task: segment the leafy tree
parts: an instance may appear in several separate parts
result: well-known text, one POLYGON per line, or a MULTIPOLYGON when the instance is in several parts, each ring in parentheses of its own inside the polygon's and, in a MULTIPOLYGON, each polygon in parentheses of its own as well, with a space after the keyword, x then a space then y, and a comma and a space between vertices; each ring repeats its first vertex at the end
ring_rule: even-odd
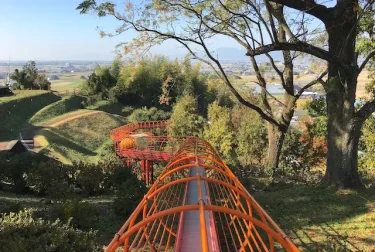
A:
MULTIPOLYGON (((303 29, 297 29, 301 26, 290 26, 297 21, 293 19, 287 20, 282 5, 273 5, 268 2, 258 1, 216 1, 212 0, 200 2, 195 0, 183 1, 152 1, 147 4, 139 5, 129 2, 125 9, 125 13, 121 14, 116 8, 115 4, 108 2, 97 4, 95 0, 85 0, 78 7, 82 14, 93 10, 99 17, 108 16, 113 16, 121 22, 120 28, 115 30, 117 34, 133 29, 138 32, 138 37, 131 42, 123 43, 125 52, 139 52, 152 46, 168 40, 174 40, 187 50, 192 57, 201 61, 210 66, 220 79, 228 88, 236 99, 245 106, 256 111, 261 117, 269 122, 269 145, 267 159, 268 166, 277 168, 283 141, 293 115, 296 102, 305 89, 319 81, 325 76, 326 72, 319 76, 318 80, 308 84, 299 92, 295 95, 293 77, 293 60, 296 56, 291 53, 291 48, 281 48, 284 64, 283 68, 277 67, 273 58, 268 52, 262 53, 268 57, 269 61, 263 70, 254 57, 260 53, 255 49, 264 45, 268 41, 286 43, 293 27, 298 33, 295 37, 304 37, 303 29), (221 61, 213 52, 211 47, 212 39, 226 37, 239 44, 248 55, 257 78, 257 84, 261 86, 261 99, 259 103, 255 103, 246 99, 235 87, 225 71, 221 61), (271 69, 279 78, 285 91, 283 103, 266 91, 267 83, 265 69, 271 69), (270 98, 283 105, 281 111, 272 107, 269 102, 270 98)), ((100 33, 104 35, 114 35, 104 32, 100 33)))
POLYGON ((211 103, 208 108, 208 118, 209 124, 205 127, 204 132, 204 138, 211 143, 214 148, 218 151, 227 162, 234 162, 230 159, 232 159, 234 155, 234 138, 233 127, 231 117, 231 112, 229 108, 219 106, 217 102, 211 103))
POLYGON ((101 67, 97 62, 94 71, 83 84, 81 88, 83 92, 87 95, 99 95, 101 99, 106 99, 110 98, 110 91, 117 83, 122 62, 118 59, 115 59, 110 67, 101 67))
POLYGON ((110 70, 110 74, 115 80, 119 80, 117 79, 119 78, 122 66, 122 63, 120 59, 118 58, 116 58, 112 63, 110 70))
MULTIPOLYGON (((293 82, 293 57, 290 51, 318 58, 328 63, 328 81, 322 81, 323 74, 317 79, 322 82, 327 96, 327 141, 328 145, 327 166, 324 182, 341 187, 355 187, 361 184, 358 174, 358 146, 361 129, 365 121, 375 110, 375 99, 371 99, 359 109, 355 111, 355 102, 358 77, 364 68, 375 64, 374 34, 375 2, 366 0, 338 0, 334 6, 330 6, 326 3, 313 0, 290 0, 218 1, 154 1, 139 8, 129 3, 123 15, 116 11, 114 4, 107 2, 97 5, 95 0, 85 0, 78 7, 83 14, 93 9, 100 16, 112 15, 122 22, 118 33, 134 29, 139 33, 139 37, 126 45, 126 49, 157 44, 169 39, 172 39, 184 46, 190 53, 218 69, 218 73, 239 101, 250 108, 255 110, 272 125, 269 131, 269 137, 273 144, 269 146, 269 152, 277 165, 279 151, 276 147, 282 145, 284 137, 292 116, 296 100, 301 95, 294 93, 293 82), (270 52, 279 51, 283 54, 285 68, 281 71, 270 62, 281 81, 286 92, 284 99, 284 110, 278 118, 267 105, 266 99, 262 99, 263 107, 246 101, 234 88, 224 71, 219 60, 213 56, 208 44, 215 37, 227 36, 243 47, 252 62, 259 84, 264 88, 265 82, 255 62, 255 56, 262 55, 270 57, 270 52), (324 28, 318 32, 309 25, 312 21, 324 23, 324 28), (197 53, 199 49, 205 51, 206 58, 201 57, 197 53), (296 15, 285 15, 294 11, 296 15), (174 29, 178 24, 182 29, 174 29), (357 59, 364 59, 360 63, 357 59)), ((305 88, 315 84, 310 82, 305 88)), ((264 90, 263 97, 267 95, 264 90)))
POLYGON ((238 105, 233 108, 232 116, 235 129, 235 134, 237 147, 236 152, 239 163, 242 167, 247 168, 254 166, 259 167, 264 165, 264 160, 266 156, 267 152, 267 146, 268 142, 267 133, 267 128, 264 122, 259 115, 258 115, 253 111, 246 109, 244 106, 238 105))
POLYGON ((181 137, 186 136, 197 136, 201 134, 202 130, 203 118, 197 114, 197 101, 191 96, 182 96, 177 102, 174 106, 173 110, 168 126, 167 130, 169 135, 181 137))
POLYGON ((34 61, 29 61, 24 65, 22 70, 15 69, 15 71, 10 77, 11 79, 16 81, 18 83, 13 86, 13 88, 18 89, 40 89, 47 90, 51 84, 47 79, 45 75, 43 74, 38 74, 38 70, 36 67, 36 62, 34 61))

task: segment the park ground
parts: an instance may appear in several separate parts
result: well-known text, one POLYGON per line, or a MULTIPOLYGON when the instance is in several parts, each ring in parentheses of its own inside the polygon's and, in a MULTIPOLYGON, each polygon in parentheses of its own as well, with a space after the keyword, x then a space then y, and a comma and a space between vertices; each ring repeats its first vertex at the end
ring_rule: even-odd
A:
MULTIPOLYGON (((267 187, 264 191, 251 192, 255 198, 296 244, 303 251, 375 251, 375 193, 374 189, 344 190, 339 191, 319 185, 276 185, 267 187)), ((110 130, 127 122, 126 116, 115 106, 108 110, 108 106, 93 106, 83 109, 79 107, 66 113, 61 113, 57 116, 31 125, 28 120, 40 110, 59 101, 49 97, 46 102, 46 91, 15 91, 16 96, 0 98, 1 105, 26 99, 37 101, 39 97, 44 96, 45 106, 32 110, 32 114, 24 115, 13 123, 22 122, 22 128, 35 127, 40 127, 35 134, 40 150, 64 163, 86 160, 97 162, 100 158, 99 154, 101 149, 108 144, 110 130)), ((107 244, 125 220, 111 212, 113 195, 103 195, 98 197, 90 197, 86 201, 98 210, 91 228, 98 231, 98 239, 101 244, 107 244)), ((33 195, 23 195, 6 192, 0 192, 0 210, 11 207, 18 209, 31 207, 35 209, 39 216, 45 216, 53 215, 54 204, 46 204, 42 203, 44 199, 33 195)), ((52 83, 52 89, 57 90, 60 94, 74 92, 79 89, 80 82, 80 73, 74 76, 67 73, 66 77, 52 83)), ((359 81, 359 96, 364 95, 364 84, 367 79, 364 72, 359 81)), ((15 131, 21 129, 15 126, 15 131)))

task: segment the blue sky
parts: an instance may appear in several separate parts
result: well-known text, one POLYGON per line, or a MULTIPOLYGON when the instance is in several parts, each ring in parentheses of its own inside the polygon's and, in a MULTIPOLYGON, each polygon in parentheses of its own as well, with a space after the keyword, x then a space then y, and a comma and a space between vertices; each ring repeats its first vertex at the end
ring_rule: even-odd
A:
MULTIPOLYGON (((79 0, 0 0, 0 30, 1 34, 0 47, 0 60, 8 60, 9 55, 12 60, 111 60, 115 57, 114 50, 117 44, 131 39, 136 34, 132 33, 123 34, 117 37, 109 38, 100 38, 97 28, 98 26, 106 30, 110 30, 117 27, 119 23, 110 18, 99 18, 93 15, 80 15, 76 8, 81 1, 79 0)), ((153 49, 153 53, 164 54, 171 57, 183 56, 186 52, 182 48, 171 42, 153 49)), ((228 47, 227 41, 218 41, 216 47, 228 47)), ((233 47, 237 46, 233 43, 233 47)))
MULTIPOLYGON (((118 27, 119 23, 110 17, 106 18, 99 18, 93 15, 80 15, 76 8, 82 0, 0 0, 0 60, 8 60, 10 55, 10 60, 112 60, 115 56, 114 50, 116 45, 122 42, 128 41, 135 36, 135 32, 128 32, 112 38, 100 38, 97 28, 98 27, 106 31, 111 31, 118 27)), ((152 49, 152 53, 161 54, 171 57, 182 57, 187 53, 182 47, 175 42, 171 41, 152 49)), ((222 38, 213 40, 211 49, 227 47, 234 48, 239 48, 238 44, 226 38, 222 38)), ((330 5, 336 1, 328 0, 330 5)), ((114 2, 123 2, 122 0, 118 0, 114 2)))

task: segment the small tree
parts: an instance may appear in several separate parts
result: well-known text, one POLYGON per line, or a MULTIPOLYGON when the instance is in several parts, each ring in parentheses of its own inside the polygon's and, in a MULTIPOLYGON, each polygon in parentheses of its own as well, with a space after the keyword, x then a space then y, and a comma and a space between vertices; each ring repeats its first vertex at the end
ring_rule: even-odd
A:
POLYGON ((193 97, 189 96, 184 96, 179 99, 173 108, 173 110, 168 126, 167 130, 169 135, 174 136, 180 137, 189 136, 197 136, 201 134, 202 130, 203 118, 197 114, 197 102, 193 97))
POLYGON ((204 138, 211 143, 214 148, 220 153, 227 162, 233 163, 234 151, 234 141, 233 126, 231 118, 231 110, 228 108, 219 106, 217 101, 213 103, 208 106, 208 118, 209 124, 205 127, 204 132, 204 138))

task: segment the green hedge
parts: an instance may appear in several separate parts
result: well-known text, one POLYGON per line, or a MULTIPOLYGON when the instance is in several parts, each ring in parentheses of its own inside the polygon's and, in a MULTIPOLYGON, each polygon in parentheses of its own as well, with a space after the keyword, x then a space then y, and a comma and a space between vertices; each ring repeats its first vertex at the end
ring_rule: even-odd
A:
POLYGON ((86 232, 74 228, 68 224, 64 224, 57 220, 54 222, 50 222, 40 219, 33 218, 31 210, 25 210, 18 213, 5 214, 0 216, 0 251, 13 251, 17 252, 26 251, 46 251, 51 252, 66 251, 75 252, 98 251, 103 251, 96 243, 96 233, 92 231, 86 232))
POLYGON ((13 99, 8 101, 2 102, 0 100, 0 116, 1 120, 0 127, 0 141, 5 141, 14 139, 18 139, 20 130, 28 126, 29 126, 28 122, 31 117, 38 111, 44 107, 50 104, 59 100, 61 98, 50 92, 46 92, 38 95, 28 96, 22 95, 18 100, 17 96, 11 98, 13 99))
POLYGON ((85 97, 77 96, 68 96, 60 100, 45 107, 39 111, 31 118, 29 122, 32 124, 37 124, 48 120, 60 115, 83 108, 84 108, 85 102, 86 102, 86 98, 85 97))

